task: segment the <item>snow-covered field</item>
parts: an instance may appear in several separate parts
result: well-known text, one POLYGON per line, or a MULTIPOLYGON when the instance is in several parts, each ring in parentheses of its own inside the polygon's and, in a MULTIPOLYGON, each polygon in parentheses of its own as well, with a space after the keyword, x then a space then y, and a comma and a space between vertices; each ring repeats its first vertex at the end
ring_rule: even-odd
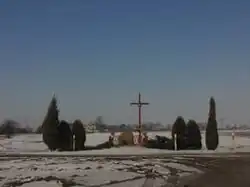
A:
MULTIPOLYGON (((13 154, 15 153, 29 155, 27 154, 38 155, 80 155, 84 156, 97 155, 136 155, 159 154, 177 154, 177 151, 164 150, 150 149, 138 147, 131 147, 115 148, 100 150, 94 150, 74 152, 49 152, 45 145, 42 141, 41 135, 34 134, 30 135, 18 135, 10 139, 0 139, 0 155, 5 154, 13 154)), ((178 151, 178 154, 186 154, 190 153, 194 154, 209 153, 215 153, 242 152, 250 152, 250 138, 246 136, 242 137, 236 135, 234 142, 232 139, 230 131, 224 131, 220 132, 219 141, 219 148, 215 151, 207 151, 205 145, 205 141, 204 134, 202 134, 203 149, 198 151, 178 151)), ((109 133, 94 133, 92 134, 87 134, 86 145, 96 145, 104 142, 108 140, 109 133)), ((170 137, 170 132, 148 132, 149 137, 153 138, 157 135, 160 135, 170 137)))
MULTIPOLYGON (((0 186, 7 187, 19 186, 24 187, 34 187, 47 186, 59 187, 70 186, 75 187, 79 186, 90 187, 95 187, 99 186, 108 187, 124 187, 129 185, 135 187, 141 187, 144 183, 148 183, 147 187, 162 186, 167 183, 172 184, 177 183, 179 179, 189 176, 193 174, 198 174, 202 173, 202 170, 184 164, 182 158, 160 159, 137 159, 129 158, 120 160, 101 158, 75 158, 65 157, 63 158, 20 158, 11 160, 8 158, 1 159, 0 181, 0 186)), ((185 161, 194 162, 190 159, 185 161)))
MULTIPOLYGON (((72 152, 49 152, 46 146, 43 144, 41 135, 19 135, 9 139, 0 139, 0 186, 5 187, 38 187, 42 186, 49 187, 123 187, 127 186, 140 187, 145 183, 147 183, 146 187, 162 187, 167 184, 167 186, 173 186, 184 178, 202 173, 206 166, 202 163, 197 162, 195 155, 202 155, 215 157, 216 154, 225 153, 229 156, 236 152, 250 152, 250 140, 247 136, 241 137, 236 135, 235 142, 232 141, 231 132, 220 132, 220 145, 216 151, 207 151, 204 145, 202 150, 198 151, 176 151, 149 149, 138 147, 127 147, 99 150, 72 152), (138 155, 142 156, 149 155, 149 157, 137 157, 138 155), (110 154, 115 157, 109 158, 110 154), (155 157, 161 155, 165 157, 155 157)), ((87 145, 95 145, 107 141, 109 134, 101 133, 87 134, 87 145)), ((152 132, 148 135, 153 138, 155 135, 170 136, 170 132, 152 132)), ((203 146, 204 144, 204 134, 203 136, 203 146)))

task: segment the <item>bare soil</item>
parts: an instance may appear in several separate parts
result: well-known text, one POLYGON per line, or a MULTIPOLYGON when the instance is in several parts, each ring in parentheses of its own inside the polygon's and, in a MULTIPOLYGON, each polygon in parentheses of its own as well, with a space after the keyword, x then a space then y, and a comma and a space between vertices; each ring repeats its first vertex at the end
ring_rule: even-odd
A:
POLYGON ((196 160, 200 163, 204 163, 202 164, 207 165, 207 169, 205 170, 204 174, 193 176, 182 180, 180 184, 180 186, 196 187, 250 187, 250 154, 247 158, 245 154, 243 157, 231 158, 225 158, 227 157, 219 158, 196 158, 196 160))

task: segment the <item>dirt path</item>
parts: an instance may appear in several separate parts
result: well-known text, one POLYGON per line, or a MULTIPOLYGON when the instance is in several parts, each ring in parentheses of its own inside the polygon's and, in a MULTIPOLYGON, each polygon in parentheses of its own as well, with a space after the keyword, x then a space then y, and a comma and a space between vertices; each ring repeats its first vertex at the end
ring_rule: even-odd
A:
POLYGON ((244 157, 240 158, 215 158, 217 159, 211 158, 212 159, 196 158, 199 160, 205 163, 209 161, 210 163, 206 172, 203 174, 199 176, 194 176, 193 178, 189 178, 189 182, 186 178, 186 181, 182 181, 182 185, 183 187, 185 183, 188 187, 249 187, 250 185, 250 158, 244 157))

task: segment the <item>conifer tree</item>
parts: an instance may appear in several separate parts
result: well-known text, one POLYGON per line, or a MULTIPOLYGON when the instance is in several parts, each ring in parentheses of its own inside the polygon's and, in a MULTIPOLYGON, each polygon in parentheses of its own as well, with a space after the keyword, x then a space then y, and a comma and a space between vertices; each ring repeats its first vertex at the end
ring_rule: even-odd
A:
POLYGON ((208 150, 214 150, 218 147, 219 141, 218 131, 217 129, 216 112, 216 106, 215 101, 213 97, 211 97, 210 100, 210 106, 208 120, 206 128, 206 146, 208 150))
POLYGON ((85 129, 81 121, 79 120, 75 120, 73 124, 72 131, 75 136, 74 147, 76 152, 77 151, 85 149, 86 133, 85 129))
POLYGON ((172 138, 174 143, 176 141, 177 150, 180 150, 185 149, 186 145, 185 144, 185 137, 186 125, 184 120, 183 117, 179 116, 176 120, 174 124, 173 123, 172 132, 172 138), (176 135, 176 139, 175 141, 175 136, 173 135, 176 135))
POLYGON ((43 140, 44 142, 48 147, 51 151, 56 150, 58 147, 58 137, 59 133, 58 133, 59 115, 59 111, 57 107, 57 101, 54 95, 51 101, 46 115, 44 120, 42 124, 43 134, 43 140))
POLYGON ((189 149, 201 149, 202 147, 201 137, 201 133, 199 127, 195 121, 193 120, 189 120, 187 124, 186 131, 187 140, 186 141, 188 150, 189 149))
POLYGON ((70 125, 67 121, 62 120, 62 122, 61 120, 58 126, 59 138, 59 150, 62 151, 72 151, 73 149, 73 134, 71 130, 70 125))

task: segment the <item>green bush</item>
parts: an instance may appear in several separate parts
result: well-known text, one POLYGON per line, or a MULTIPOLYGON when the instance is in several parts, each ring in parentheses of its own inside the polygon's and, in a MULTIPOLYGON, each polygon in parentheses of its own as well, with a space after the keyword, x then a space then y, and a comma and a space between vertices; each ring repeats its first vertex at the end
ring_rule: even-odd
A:
POLYGON ((202 141, 201 134, 199 127, 195 121, 193 120, 189 120, 187 124, 186 131, 186 143, 187 149, 200 149, 202 148, 202 144, 201 139, 202 141))
POLYGON ((70 128, 69 122, 68 124, 67 122, 63 120, 61 121, 60 122, 58 127, 59 135, 59 143, 60 143, 59 147, 60 151, 72 151, 73 149, 73 134, 70 128))
POLYGON ((75 120, 73 124, 72 131, 75 136, 74 146, 75 150, 76 151, 83 150, 85 149, 86 133, 85 129, 81 121, 79 120, 75 120))
POLYGON ((176 120, 174 124, 173 123, 172 132, 172 138, 174 143, 175 141, 175 136, 174 136, 176 133, 176 142, 177 150, 182 150, 186 148, 185 141, 185 137, 186 125, 184 120, 183 117, 179 116, 176 120))
POLYGON ((206 146, 208 150, 214 150, 218 147, 219 143, 218 131, 217 129, 216 112, 216 106, 215 101, 213 97, 211 97, 210 100, 210 104, 209 115, 207 124, 206 129, 206 146))

